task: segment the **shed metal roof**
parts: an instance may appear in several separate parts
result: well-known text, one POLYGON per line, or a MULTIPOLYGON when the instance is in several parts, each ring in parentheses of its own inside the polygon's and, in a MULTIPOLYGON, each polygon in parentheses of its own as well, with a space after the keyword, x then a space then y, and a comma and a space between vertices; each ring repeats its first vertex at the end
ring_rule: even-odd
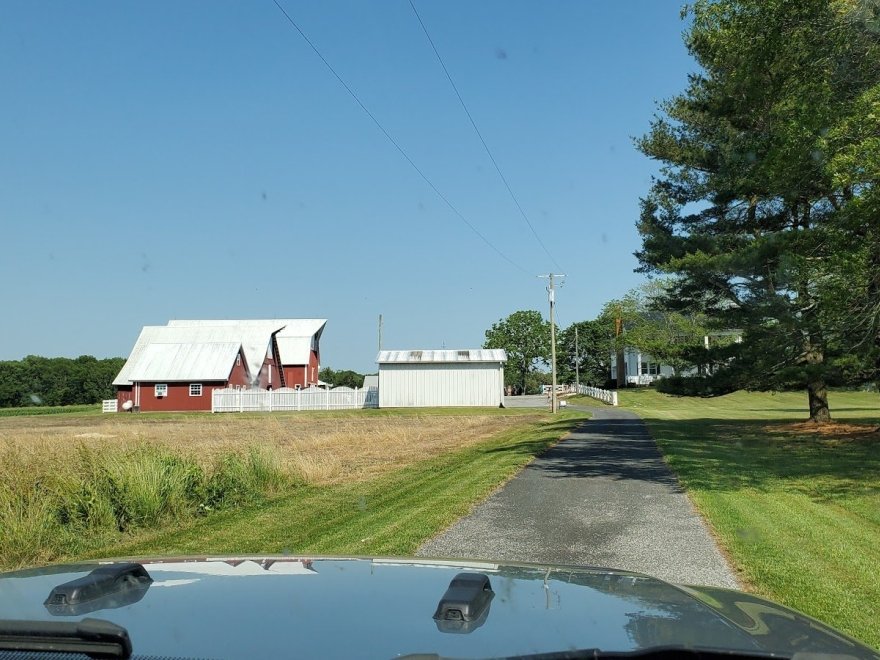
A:
POLYGON ((441 350, 385 350, 379 352, 376 360, 378 364, 399 363, 455 363, 478 362, 507 362, 506 352, 502 349, 463 349, 455 350, 443 349, 441 350))

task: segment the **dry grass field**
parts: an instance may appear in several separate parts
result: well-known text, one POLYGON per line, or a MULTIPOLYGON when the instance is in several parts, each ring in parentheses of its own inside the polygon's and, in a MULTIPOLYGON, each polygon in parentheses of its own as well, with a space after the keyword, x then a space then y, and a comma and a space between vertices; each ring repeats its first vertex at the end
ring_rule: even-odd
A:
POLYGON ((535 427, 547 416, 540 411, 481 410, 361 411, 211 415, 199 414, 125 415, 68 414, 0 417, 0 568, 56 561, 156 530, 175 529, 214 512, 236 509, 300 492, 302 488, 331 488, 381 480, 388 475, 478 446, 493 438, 535 427))
POLYGON ((63 415, 0 418, 0 483, 10 484, 25 479, 31 481, 51 469, 60 469, 84 449, 99 452, 123 451, 139 445, 150 445, 191 457, 207 469, 225 454, 245 452, 256 446, 274 455, 283 471, 308 484, 325 484, 369 478, 454 449, 466 447, 522 423, 524 415, 535 415, 530 410, 513 414, 495 414, 485 411, 438 415, 427 413, 373 414, 369 411, 356 414, 347 411, 336 413, 307 413, 264 415, 119 415, 93 416, 63 415))

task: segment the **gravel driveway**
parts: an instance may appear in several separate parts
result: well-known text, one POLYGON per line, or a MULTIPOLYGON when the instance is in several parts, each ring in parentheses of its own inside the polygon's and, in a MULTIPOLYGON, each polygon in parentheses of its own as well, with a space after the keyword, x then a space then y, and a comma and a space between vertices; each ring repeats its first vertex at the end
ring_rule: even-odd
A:
POLYGON ((594 417, 549 451, 529 464, 520 474, 441 535, 423 545, 418 552, 421 556, 492 559, 546 563, 569 563, 617 568, 645 573, 673 582, 738 588, 735 576, 716 546, 703 521, 679 487, 642 422, 634 413, 609 407, 589 408, 594 417))

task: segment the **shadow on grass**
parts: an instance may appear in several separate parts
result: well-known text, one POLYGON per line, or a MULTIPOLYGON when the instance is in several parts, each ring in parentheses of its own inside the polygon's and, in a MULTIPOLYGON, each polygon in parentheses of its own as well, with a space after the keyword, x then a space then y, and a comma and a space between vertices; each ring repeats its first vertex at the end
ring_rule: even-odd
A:
MULTIPOLYGON (((829 500, 850 495, 867 496, 880 495, 880 440, 857 437, 844 438, 768 429, 792 420, 775 419, 736 420, 707 418, 684 420, 649 420, 619 419, 593 419, 576 427, 576 436, 547 449, 548 437, 559 434, 570 426, 570 422, 548 424, 541 435, 521 442, 483 450, 487 452, 519 452, 537 455, 527 470, 538 470, 553 478, 598 478, 651 482, 679 490, 679 478, 687 488, 711 491, 735 491, 748 488, 761 491, 784 490, 804 493, 816 500, 829 500)), ((876 425, 876 418, 847 418, 846 423, 876 425)))
MULTIPOLYGON (((875 438, 822 436, 767 428, 793 420, 723 420, 706 418, 685 420, 647 420, 648 425, 671 465, 688 488, 712 491, 733 491, 747 488, 761 491, 784 490, 804 493, 815 499, 825 500, 852 495, 867 495, 880 494, 880 442, 875 438)), ((876 418, 848 419, 847 423, 876 425, 876 418)))

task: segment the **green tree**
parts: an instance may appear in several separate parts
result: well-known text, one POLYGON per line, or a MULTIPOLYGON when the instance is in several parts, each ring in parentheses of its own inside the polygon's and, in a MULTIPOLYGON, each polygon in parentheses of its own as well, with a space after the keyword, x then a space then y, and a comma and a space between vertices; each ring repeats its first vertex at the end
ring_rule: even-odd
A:
POLYGON ((491 328, 486 330, 484 348, 506 350, 508 360, 505 372, 505 384, 518 386, 524 394, 527 390, 529 376, 536 373, 539 365, 550 363, 550 323, 544 320, 540 312, 532 310, 515 312, 493 324, 491 328))
POLYGON ((832 267, 846 263, 847 241, 841 222, 852 193, 836 183, 828 168, 828 132, 852 115, 856 102, 877 80, 878 61, 871 36, 852 19, 854 2, 817 0, 698 0, 689 11, 693 20, 684 40, 702 70, 692 76, 685 92, 664 103, 648 134, 636 142, 641 151, 664 165, 644 200, 638 227, 644 243, 637 254, 643 271, 677 275, 664 301, 669 310, 705 313, 713 326, 743 329, 743 341, 730 368, 739 369, 743 385, 757 389, 798 386, 807 390, 811 420, 829 420, 827 385, 852 356, 856 346, 842 329, 845 321, 831 298, 846 277, 832 267))
POLYGON ((343 386, 353 388, 362 388, 364 380, 364 375, 354 371, 348 370, 334 370, 328 367, 320 368, 319 375, 319 379, 330 384, 334 387, 338 387, 343 386))
POLYGON ((63 358, 50 358, 30 355, 21 360, 0 362, 0 407, 12 407, 42 405, 67 405, 95 403, 103 399, 112 398, 115 394, 112 382, 126 361, 122 358, 97 359, 92 356, 81 356, 75 359, 63 358))
POLYGON ((703 366, 706 358, 704 354, 704 338, 710 333, 705 315, 697 312, 665 309, 665 301, 673 285, 671 281, 653 280, 629 292, 621 299, 611 301, 605 305, 599 319, 602 326, 610 333, 614 332, 617 318, 621 320, 622 332, 611 341, 610 351, 634 348, 650 355, 653 360, 671 366, 676 374, 687 368, 703 366))
POLYGON ((559 382, 575 383, 576 361, 578 361, 579 379, 581 384, 604 388, 610 378, 611 362, 614 349, 613 334, 613 326, 609 326, 602 318, 574 323, 558 334, 557 363, 559 382), (577 342, 574 340, 577 332, 577 342))

